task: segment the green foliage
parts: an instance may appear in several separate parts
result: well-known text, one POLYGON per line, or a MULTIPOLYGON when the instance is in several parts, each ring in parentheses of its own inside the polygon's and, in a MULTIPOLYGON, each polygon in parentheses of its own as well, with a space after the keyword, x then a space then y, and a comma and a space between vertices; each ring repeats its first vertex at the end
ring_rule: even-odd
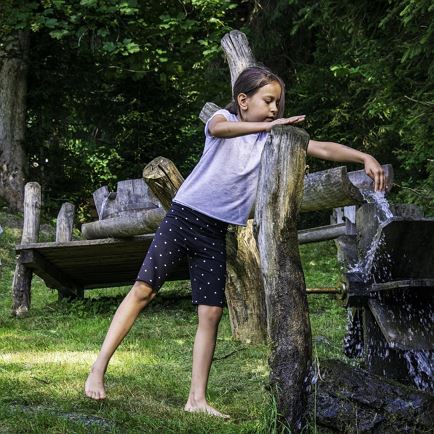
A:
MULTIPOLYGON (((139 177, 144 165, 158 155, 169 156, 187 176, 203 150, 203 130, 197 116, 206 100, 224 105, 230 97, 227 66, 223 63, 219 44, 222 35, 232 28, 240 28, 247 34, 257 58, 283 76, 287 84, 287 114, 307 114, 306 128, 313 138, 341 142, 373 154, 381 163, 392 163, 395 171, 394 201, 420 203, 428 213, 433 213, 434 169, 433 164, 434 92, 433 82, 434 10, 430 0, 390 0, 351 2, 300 0, 242 1, 226 0, 140 1, 134 0, 50 0, 21 2, 5 0, 0 11, 0 36, 19 30, 31 31, 31 44, 28 95, 28 126, 26 143, 30 168, 30 179, 41 181, 49 207, 69 198, 84 210, 92 191, 104 184, 114 187, 115 180, 139 177)), ((312 170, 319 170, 336 164, 309 160, 312 170)))
MULTIPOLYGON (((283 75, 287 84, 287 110, 289 114, 307 114, 307 129, 313 138, 338 141, 371 153, 384 163, 392 163, 395 170, 395 201, 420 203, 429 214, 434 212, 433 138, 434 118, 434 64, 432 54, 434 43, 434 9, 430 0, 393 0, 350 2, 337 2, 333 0, 274 0, 263 15, 260 11, 254 18, 250 33, 255 45, 257 55, 283 75), (259 29, 280 29, 270 38, 261 38, 259 29)), ((312 169, 320 169, 330 165, 317 160, 310 162, 312 169)))
POLYGON ((81 207, 94 190, 105 184, 113 188, 116 180, 140 177, 144 165, 159 155, 170 157, 184 173, 190 171, 201 153, 203 128, 197 116, 205 101, 204 96, 221 98, 221 89, 228 89, 219 69, 211 66, 221 62, 220 39, 237 19, 238 3, 228 0, 200 0, 145 2, 130 0, 45 0, 41 2, 19 2, 8 0, 0 18, 0 34, 22 30, 31 31, 31 44, 28 95, 28 125, 26 145, 29 158, 30 179, 39 181, 44 189, 46 205, 58 208, 58 202, 69 198, 81 207), (209 82, 217 82, 210 91, 209 82))

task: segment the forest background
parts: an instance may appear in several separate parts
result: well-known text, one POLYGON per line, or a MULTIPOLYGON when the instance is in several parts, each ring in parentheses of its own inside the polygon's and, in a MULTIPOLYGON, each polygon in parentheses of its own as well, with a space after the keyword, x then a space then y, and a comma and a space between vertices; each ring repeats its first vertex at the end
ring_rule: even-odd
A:
MULTIPOLYGON (((417 203, 429 214, 433 214, 434 168, 433 136, 434 124, 434 5, 431 0, 338 1, 334 0, 79 0, 53 0, 31 1, 3 0, 0 11, 0 167, 0 196, 9 209, 19 209, 22 202, 17 186, 22 178, 41 183, 46 213, 56 216, 62 202, 71 201, 77 206, 79 221, 89 220, 92 192, 104 184, 114 191, 117 180, 141 177, 142 167, 159 155, 172 159, 186 177, 203 151, 203 125, 197 116, 205 102, 211 101, 223 106, 230 101, 229 71, 220 48, 220 39, 228 30, 239 29, 246 33, 256 58, 280 75, 286 83, 286 115, 306 114, 307 120, 304 126, 312 138, 340 142, 372 154, 383 163, 392 163, 395 173, 394 202, 417 203), (8 116, 14 109, 23 116, 8 116)), ((337 164, 309 159, 310 171, 321 170, 337 164)), ((321 224, 326 216, 309 217, 321 224)))

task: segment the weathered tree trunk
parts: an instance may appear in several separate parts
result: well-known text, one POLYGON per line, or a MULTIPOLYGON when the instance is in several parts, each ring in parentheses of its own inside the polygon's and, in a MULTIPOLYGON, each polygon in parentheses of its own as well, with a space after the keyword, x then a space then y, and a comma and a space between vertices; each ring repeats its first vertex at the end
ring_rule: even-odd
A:
POLYGON ((273 127, 262 154, 255 213, 254 232, 258 246, 265 292, 267 315, 267 327, 271 345, 271 354, 269 359, 270 373, 270 381, 276 393, 278 412, 286 421, 294 432, 300 432, 305 425, 307 394, 305 385, 311 362, 311 333, 305 283, 298 246, 296 220, 302 200, 306 150, 309 138, 303 130, 289 126, 273 127))
POLYGON ((262 281, 259 266, 259 255, 256 242, 253 236, 253 220, 249 220, 246 227, 230 226, 226 239, 227 263, 227 275, 226 294, 228 301, 228 308, 232 331, 234 338, 244 342, 264 342, 266 338, 266 321, 265 298, 262 289, 262 281))
MULTIPOLYGON (((251 219, 245 227, 230 225, 226 240, 228 257, 227 264, 227 273, 228 277, 225 289, 233 336, 243 341, 251 341, 260 342, 265 340, 266 334, 266 315, 262 279, 259 278, 260 274, 259 258, 255 240, 253 236, 253 227, 251 219)), ((230 70, 231 78, 231 88, 240 73, 246 68, 257 64, 254 58, 246 37, 243 33, 235 30, 225 35, 222 39, 221 44, 226 56, 230 70)), ((200 114, 200 119, 205 123, 218 107, 214 104, 207 103, 200 114)))
MULTIPOLYGON (((27 244, 37 242, 38 238, 40 221, 41 193, 40 185, 35 182, 25 184, 24 205, 24 220, 21 244, 27 244)), ((21 261, 21 255, 18 255, 17 262, 12 287, 13 304, 12 309, 12 314, 18 317, 23 316, 27 313, 30 307, 31 297, 31 289, 32 271, 24 266, 21 261)))
POLYGON ((142 178, 140 179, 130 179, 117 182, 116 191, 110 192, 106 185, 93 192, 93 197, 99 220, 123 215, 127 215, 131 211, 141 211, 146 209, 155 208, 160 206, 158 199, 154 196, 142 178))
POLYGON ((153 233, 158 227, 165 214, 163 208, 153 208, 145 210, 128 212, 123 215, 83 224, 81 227, 82 236, 86 239, 97 239, 114 237, 115 238, 122 238, 145 234, 153 233))
POLYGON ((7 39, 4 44, 0 44, 0 197, 6 200, 8 207, 12 210, 23 210, 25 173, 26 175, 26 160, 24 147, 27 84, 26 80, 27 72, 27 60, 29 45, 29 32, 18 32, 7 39))
POLYGON ((151 190, 160 201, 166 211, 169 209, 173 198, 184 180, 182 176, 172 161, 163 157, 157 157, 145 166, 143 173, 144 180, 151 190))
POLYGON ((257 65, 257 63, 250 48, 246 35, 238 30, 234 30, 226 34, 225 34, 221 41, 221 45, 226 55, 231 75, 231 89, 232 89, 237 78, 243 70, 249 67, 257 65))

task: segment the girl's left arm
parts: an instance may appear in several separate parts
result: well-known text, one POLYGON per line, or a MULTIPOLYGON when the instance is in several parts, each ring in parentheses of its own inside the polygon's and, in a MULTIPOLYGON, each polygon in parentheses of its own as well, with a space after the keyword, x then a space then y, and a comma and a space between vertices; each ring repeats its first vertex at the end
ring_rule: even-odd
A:
POLYGON ((364 164, 366 174, 374 180, 374 191, 385 191, 385 176, 384 171, 379 162, 375 158, 368 154, 356 150, 347 146, 332 142, 323 142, 312 140, 310 139, 307 150, 307 154, 321 159, 339 162, 352 162, 364 164))

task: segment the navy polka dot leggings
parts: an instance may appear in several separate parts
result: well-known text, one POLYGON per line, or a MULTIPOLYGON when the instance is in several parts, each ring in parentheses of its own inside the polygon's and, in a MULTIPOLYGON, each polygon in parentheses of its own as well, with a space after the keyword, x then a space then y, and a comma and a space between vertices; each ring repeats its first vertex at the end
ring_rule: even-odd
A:
POLYGON ((156 293, 173 270, 187 255, 192 289, 192 303, 198 305, 206 305, 223 307, 225 299, 224 291, 226 278, 226 247, 225 240, 228 224, 203 214, 184 205, 173 202, 171 206, 155 233, 154 238, 141 267, 136 280, 147 282, 156 293))

